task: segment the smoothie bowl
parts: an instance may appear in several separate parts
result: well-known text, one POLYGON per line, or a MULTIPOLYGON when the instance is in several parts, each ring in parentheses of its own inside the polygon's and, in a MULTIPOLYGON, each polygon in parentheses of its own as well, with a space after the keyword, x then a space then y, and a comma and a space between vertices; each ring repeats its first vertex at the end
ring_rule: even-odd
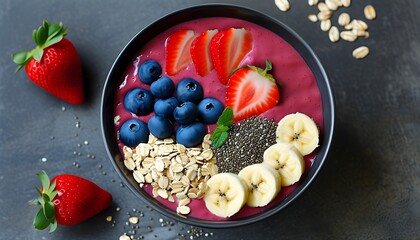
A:
POLYGON ((327 155, 333 135, 334 117, 333 94, 325 72, 318 59, 304 41, 285 25, 259 12, 238 6, 213 4, 197 6, 172 13, 153 23, 138 33, 122 51, 111 68, 103 91, 101 112, 103 136, 111 162, 127 186, 141 199, 166 216, 197 226, 222 228, 239 226, 261 220, 281 210, 299 196, 315 177, 327 155))

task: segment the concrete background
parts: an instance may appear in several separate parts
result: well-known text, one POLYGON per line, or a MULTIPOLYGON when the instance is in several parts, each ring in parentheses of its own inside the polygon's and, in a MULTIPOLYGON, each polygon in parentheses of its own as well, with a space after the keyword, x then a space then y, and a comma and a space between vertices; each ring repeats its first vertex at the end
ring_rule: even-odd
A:
POLYGON ((362 18, 363 7, 370 2, 377 8, 378 18, 369 24, 370 38, 351 43, 341 41, 335 44, 329 42, 327 34, 307 20, 307 15, 316 12, 315 8, 308 6, 306 1, 291 1, 291 10, 286 13, 279 11, 272 0, 251 1, 247 0, 226 1, 258 10, 287 24, 306 40, 320 58, 330 77, 336 96, 336 124, 334 141, 329 155, 317 178, 303 194, 283 211, 263 221, 241 228, 223 230, 194 228, 171 220, 152 210, 123 185, 106 154, 100 127, 100 98, 105 79, 111 65, 119 52, 136 33, 153 21, 170 12, 186 7, 212 1, 200 0, 82 1, 0 0, 0 235, 0 239, 118 239, 120 235, 131 230, 131 226, 126 226, 127 214, 144 214, 134 236, 150 239, 189 239, 193 232, 202 233, 202 238, 215 239, 420 239, 420 101, 420 2, 412 0, 392 1, 353 1, 352 7, 345 10, 355 17, 362 18), (72 106, 49 95, 29 81, 23 71, 14 74, 15 67, 9 54, 34 47, 30 33, 41 24, 44 17, 52 22, 62 21, 69 29, 68 38, 76 45, 84 67, 87 102, 80 106, 72 106), (27 202, 37 194, 33 187, 39 185, 35 174, 44 169, 52 175, 67 172, 91 179, 114 195, 113 207, 79 226, 59 228, 54 234, 32 229, 32 220, 37 210, 27 202), (359 61, 352 58, 351 53, 354 48, 362 44, 370 47, 371 53, 366 59, 359 61), (115 224, 105 221, 106 216, 113 216, 115 224))

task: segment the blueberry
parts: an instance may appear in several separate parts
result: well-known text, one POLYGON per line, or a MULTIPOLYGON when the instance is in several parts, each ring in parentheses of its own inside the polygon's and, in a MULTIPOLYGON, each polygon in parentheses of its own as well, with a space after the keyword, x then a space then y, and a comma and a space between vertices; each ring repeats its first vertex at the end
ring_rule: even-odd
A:
POLYGON ((131 90, 125 95, 124 102, 124 107, 129 111, 139 116, 145 116, 149 114, 153 111, 154 102, 154 98, 153 96, 149 91, 142 88, 136 88, 131 90))
POLYGON ((191 78, 184 78, 177 84, 176 89, 176 96, 179 102, 185 102, 189 101, 194 103, 197 104, 200 102, 203 97, 203 89, 201 85, 195 80, 191 78))
POLYGON ((173 118, 173 114, 174 110, 179 104, 178 100, 174 97, 170 97, 172 98, 164 99, 165 100, 161 99, 156 101, 154 105, 154 109, 155 115, 156 115, 171 119, 173 118))
POLYGON ((138 75, 140 79, 140 81, 146 84, 151 84, 151 83, 159 78, 162 72, 162 68, 160 64, 157 61, 153 60, 147 60, 141 64, 138 70, 138 75))
POLYGON ((224 105, 218 100, 214 98, 208 97, 209 98, 204 98, 198 105, 198 114, 201 121, 206 124, 215 124, 222 113, 224 109, 224 105))
POLYGON ((171 137, 174 131, 174 127, 172 122, 167 118, 154 115, 156 116, 151 117, 148 122, 148 128, 149 130, 155 137, 163 139, 163 138, 167 138, 171 137))
POLYGON ((161 77, 157 80, 153 82, 152 81, 152 85, 150 85, 150 90, 155 97, 162 99, 166 99, 170 97, 171 97, 174 92, 175 88, 175 85, 173 81, 168 77, 165 76, 161 77))
POLYGON ((119 138, 121 142, 130 147, 134 147, 138 145, 140 143, 147 143, 148 141, 149 135, 149 131, 148 127, 146 123, 140 120, 136 119, 131 119, 124 122, 124 123, 121 127, 119 133, 119 138))
POLYGON ((181 144, 187 147, 192 147, 196 146, 201 143, 206 133, 205 125, 203 123, 199 122, 194 122, 188 125, 181 125, 177 128, 176 133, 176 139, 177 143, 181 144))
POLYGON ((173 114, 173 116, 176 122, 180 124, 188 124, 192 122, 197 118, 198 114, 198 109, 196 105, 194 103, 190 102, 185 102, 183 103, 182 103, 174 109, 173 114))

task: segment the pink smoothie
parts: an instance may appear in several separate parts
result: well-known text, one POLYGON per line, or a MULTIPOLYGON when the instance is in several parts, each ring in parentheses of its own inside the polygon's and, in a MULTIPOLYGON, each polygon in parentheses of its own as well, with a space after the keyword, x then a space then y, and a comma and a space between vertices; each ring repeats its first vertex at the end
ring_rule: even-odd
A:
MULTIPOLYGON (((120 115, 120 120, 115 126, 116 133, 125 121, 131 118, 139 118, 146 122, 152 115, 141 117, 137 117, 126 110, 123 105, 123 100, 126 93, 133 88, 140 87, 150 89, 149 85, 141 83, 138 77, 137 72, 139 65, 147 59, 157 60, 162 66, 163 71, 162 75, 166 75, 165 70, 165 40, 174 32, 181 29, 193 29, 197 35, 209 29, 244 28, 251 32, 253 39, 253 49, 244 59, 240 66, 248 64, 264 68, 266 59, 272 62, 273 68, 272 74, 281 85, 280 92, 280 100, 277 106, 260 115, 277 122, 287 114, 301 112, 313 118, 322 133, 323 121, 323 113, 320 93, 314 76, 307 64, 294 48, 279 36, 260 26, 246 21, 230 18, 204 18, 179 24, 161 33, 144 46, 139 46, 139 51, 133 61, 126 69, 120 81, 120 86, 115 95, 115 116, 120 115)), ((215 97, 224 103, 226 86, 220 83, 214 70, 204 77, 197 75, 192 62, 187 68, 171 78, 176 85, 181 79, 188 77, 193 78, 201 83, 204 89, 204 97, 215 97)), ((244 207, 230 219, 237 219, 249 216, 265 211, 285 199, 300 183, 291 186, 282 188, 278 196, 267 207, 257 208, 244 207)), ((211 220, 225 220, 210 213, 206 208, 203 200, 194 200, 188 205, 191 209, 190 217, 211 220)), ((310 168, 317 153, 316 149, 312 154, 305 156, 306 172, 310 168)), ((158 197, 157 200, 175 211, 178 202, 172 203, 158 197)), ((151 185, 145 185, 144 189, 151 195, 151 185)), ((122 154, 123 143, 119 142, 119 146, 122 154)), ((212 130, 215 126, 208 126, 208 131, 212 130)), ((301 179, 305 178, 305 173, 301 179)))

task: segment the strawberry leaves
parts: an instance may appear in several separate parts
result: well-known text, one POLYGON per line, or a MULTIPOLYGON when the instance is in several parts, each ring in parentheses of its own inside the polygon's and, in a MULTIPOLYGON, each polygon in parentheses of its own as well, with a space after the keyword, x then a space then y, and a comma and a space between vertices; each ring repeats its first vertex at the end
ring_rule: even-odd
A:
POLYGON ((272 70, 272 65, 270 61, 268 60, 265 61, 266 68, 264 69, 254 66, 248 65, 248 67, 255 70, 259 74, 263 77, 268 79, 274 83, 276 83, 276 81, 273 75, 267 72, 272 70))
POLYGON ((32 32, 32 37, 35 42, 37 46, 33 50, 29 51, 23 51, 12 54, 12 58, 13 62, 19 65, 15 72, 17 72, 23 67, 33 58, 38 61, 41 61, 44 51, 44 49, 61 41, 67 33, 67 29, 63 25, 61 22, 57 24, 51 24, 48 20, 44 20, 43 24, 37 29, 32 32))
POLYGON ((34 219, 33 224, 36 229, 42 230, 50 226, 50 233, 56 230, 57 226, 57 222, 55 218, 55 209, 54 205, 52 201, 58 192, 55 188, 57 183, 55 181, 51 183, 49 178, 47 174, 43 170, 43 173, 37 174, 41 182, 42 186, 42 190, 36 188, 38 193, 40 194, 40 197, 34 201, 34 202, 42 207, 38 212, 34 219))
POLYGON ((211 135, 212 145, 214 149, 221 147, 228 138, 228 134, 229 130, 233 123, 233 119, 234 117, 232 108, 228 107, 226 107, 219 118, 217 122, 217 126, 215 130, 213 131, 211 135))

